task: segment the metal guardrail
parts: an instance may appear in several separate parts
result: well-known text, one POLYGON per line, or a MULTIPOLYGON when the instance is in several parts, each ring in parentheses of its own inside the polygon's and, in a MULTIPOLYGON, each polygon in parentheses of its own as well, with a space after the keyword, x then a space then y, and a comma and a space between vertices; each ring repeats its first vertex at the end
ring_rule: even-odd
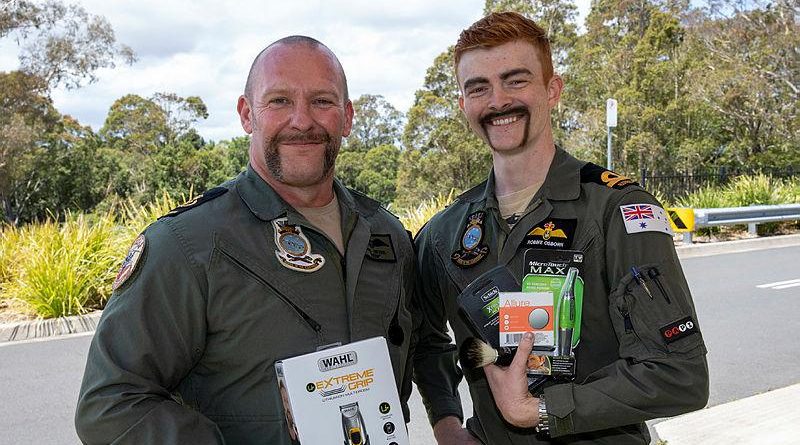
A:
MULTIPOLYGON (((756 234, 756 225, 762 223, 783 221, 800 220, 800 204, 785 204, 783 205, 758 205, 743 207, 694 209, 694 226, 699 228, 726 225, 747 224, 750 234, 756 234)), ((692 232, 685 232, 683 242, 690 245, 692 241, 692 232)))

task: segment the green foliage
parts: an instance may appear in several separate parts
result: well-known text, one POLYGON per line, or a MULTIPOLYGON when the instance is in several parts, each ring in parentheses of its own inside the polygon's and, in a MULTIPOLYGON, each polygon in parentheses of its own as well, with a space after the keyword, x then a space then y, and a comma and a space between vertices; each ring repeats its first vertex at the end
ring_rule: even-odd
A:
POLYGON ((435 214, 442 210, 453 201, 454 191, 452 190, 446 195, 442 194, 424 201, 415 207, 401 211, 399 217, 405 228, 413 234, 416 235, 426 222, 430 220, 435 214))
MULTIPOLYGON (((8 246, 4 229, 3 246, 16 263, 10 270, 10 277, 2 287, 3 297, 24 303, 39 316, 45 318, 80 314, 101 306, 111 293, 110 286, 120 259, 124 254, 125 245, 118 243, 119 235, 112 215, 106 214, 96 219, 91 225, 83 214, 77 216, 67 215, 67 223, 61 224, 53 220, 10 231, 9 239, 14 238, 14 245, 8 246)), ((1 258, 4 263, 9 258, 1 258)))
POLYGON ((677 206, 681 207, 704 208, 738 207, 754 205, 767 205, 800 203, 800 178, 783 180, 760 174, 752 176, 741 176, 734 179, 723 187, 705 187, 678 200, 677 206))
POLYGON ((49 87, 60 85, 75 89, 85 82, 91 83, 96 80, 95 71, 101 68, 113 68, 118 58, 129 64, 135 61, 135 55, 131 48, 117 43, 112 27, 104 17, 90 14, 81 6, 74 4, 67 5, 57 0, 39 1, 16 0, 4 1, 0 11, 0 37, 14 36, 16 41, 23 44, 20 59, 22 70, 44 80, 49 87))

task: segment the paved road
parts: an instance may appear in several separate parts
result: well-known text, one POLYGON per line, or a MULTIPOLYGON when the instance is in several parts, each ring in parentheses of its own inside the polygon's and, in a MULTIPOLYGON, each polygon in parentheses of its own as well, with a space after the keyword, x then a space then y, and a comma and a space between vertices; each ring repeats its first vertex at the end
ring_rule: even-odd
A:
MULTIPOLYGON (((800 286, 786 287, 795 284, 790 280, 800 280, 800 246, 684 259, 682 263, 694 295, 700 322, 709 351, 709 364, 711 372, 711 406, 800 382, 800 343, 793 336, 792 327, 797 326, 796 314, 800 312, 800 286), (756 286, 781 282, 789 282, 765 287, 756 286)), ((0 444, 74 445, 78 442, 72 426, 72 418, 90 336, 78 336, 38 342, 0 344, 0 380, 4 385, 0 395, 0 444)), ((410 429, 412 444, 433 443, 419 396, 415 393, 411 400, 412 418, 410 429)), ((465 413, 471 413, 466 387, 462 385, 462 399, 466 402, 465 413)))

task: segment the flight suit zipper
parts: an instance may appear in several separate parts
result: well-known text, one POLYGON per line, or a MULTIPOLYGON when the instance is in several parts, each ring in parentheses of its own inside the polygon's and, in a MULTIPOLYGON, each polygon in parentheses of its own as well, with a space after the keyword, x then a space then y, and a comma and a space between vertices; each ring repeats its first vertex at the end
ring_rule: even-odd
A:
POLYGON ((223 250, 219 250, 222 254, 258 282, 264 286, 272 290, 279 299, 289 306, 318 334, 322 331, 322 327, 320 324, 293 302, 287 298, 277 289, 252 271, 245 265, 235 258, 223 250))

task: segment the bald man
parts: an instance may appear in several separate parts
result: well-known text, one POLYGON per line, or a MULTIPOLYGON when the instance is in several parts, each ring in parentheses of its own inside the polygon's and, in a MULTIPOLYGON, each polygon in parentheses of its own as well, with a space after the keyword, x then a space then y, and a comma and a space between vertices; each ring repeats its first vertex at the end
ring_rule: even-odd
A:
POLYGON ((342 66, 329 48, 309 37, 291 35, 268 46, 255 58, 237 108, 243 129, 251 136, 248 171, 168 213, 150 226, 135 241, 115 281, 114 290, 91 345, 76 415, 76 428, 81 439, 88 444, 146 444, 153 443, 198 444, 292 444, 274 368, 274 361, 315 351, 317 347, 381 336, 386 337, 406 420, 410 380, 407 360, 411 335, 410 299, 413 287, 413 245, 399 221, 372 199, 346 188, 332 176, 342 138, 351 131, 353 111, 342 66))

